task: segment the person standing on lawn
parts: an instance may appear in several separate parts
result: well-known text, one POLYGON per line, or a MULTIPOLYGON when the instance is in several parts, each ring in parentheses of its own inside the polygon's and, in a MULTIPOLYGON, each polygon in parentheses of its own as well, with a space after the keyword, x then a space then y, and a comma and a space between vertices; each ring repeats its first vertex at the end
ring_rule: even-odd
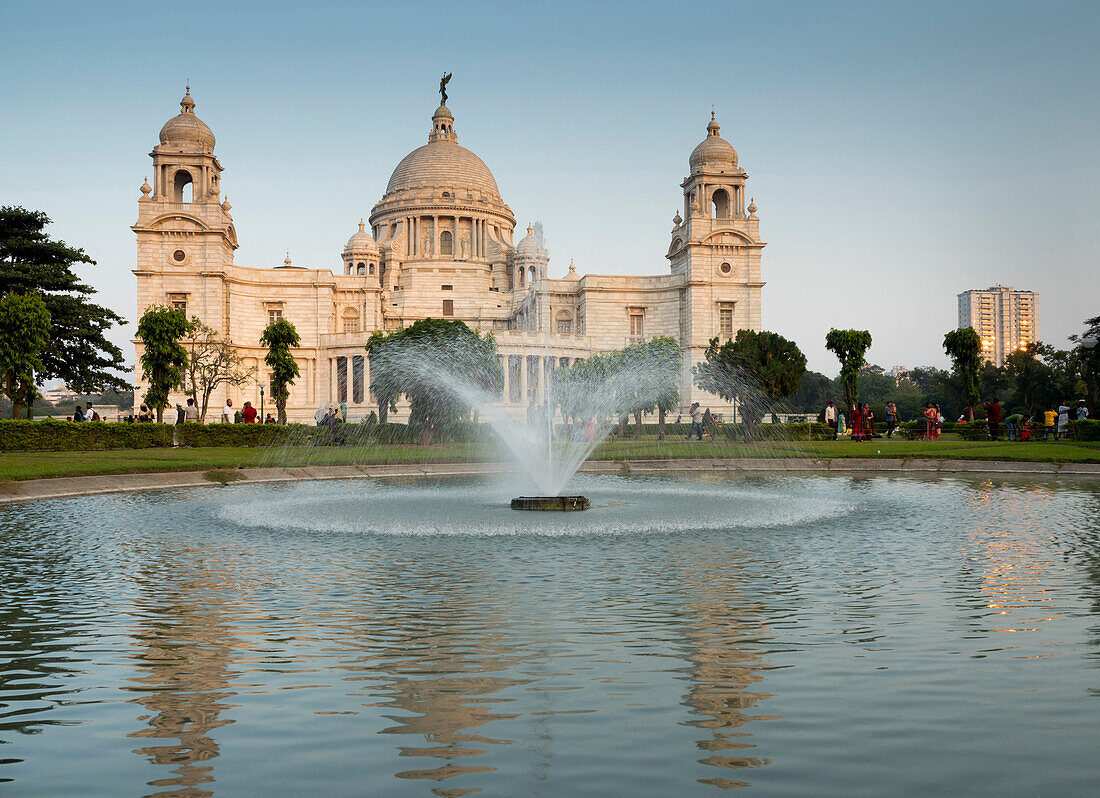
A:
POLYGON ((221 422, 231 424, 235 423, 235 414, 232 405, 232 399, 227 399, 226 404, 222 411, 221 418, 221 422))
POLYGON ((852 411, 851 426, 851 441, 862 441, 864 436, 864 405, 861 403, 855 406, 852 411))
POLYGON ((1080 399, 1076 411, 1076 420, 1083 421, 1088 419, 1089 411, 1085 399, 1080 399))
POLYGON ((938 417, 938 411, 936 411, 931 402, 927 402, 925 408, 922 412, 922 417, 920 421, 922 434, 921 439, 927 441, 931 441, 933 437, 934 426, 938 417))
POLYGON ((188 398, 185 409, 185 423, 197 423, 199 420, 199 412, 196 404, 194 398, 188 398))
POLYGON ((697 434, 699 442, 702 442, 703 432, 703 424, 704 412, 701 408, 699 402, 693 402, 689 408, 689 415, 691 422, 688 435, 686 440, 691 440, 692 434, 697 434))
POLYGON ((991 402, 987 402, 982 405, 987 414, 989 434, 991 439, 996 440, 999 438, 1000 430, 1000 426, 1002 419, 1002 409, 997 397, 994 397, 991 402))
POLYGON ((1058 409, 1056 439, 1066 437, 1065 428, 1069 421, 1069 413, 1070 409, 1068 405, 1068 400, 1063 400, 1058 409))
POLYGON ((832 430, 834 441, 838 436, 838 427, 837 410, 832 399, 827 399, 824 414, 824 421, 832 430))
POLYGON ((887 431, 886 437, 890 439, 897 426, 897 411, 895 403, 892 401, 888 401, 885 407, 885 412, 887 431))
POLYGON ((257 410, 252 406, 250 401, 246 401, 241 412, 243 423, 248 424, 256 424, 257 410))

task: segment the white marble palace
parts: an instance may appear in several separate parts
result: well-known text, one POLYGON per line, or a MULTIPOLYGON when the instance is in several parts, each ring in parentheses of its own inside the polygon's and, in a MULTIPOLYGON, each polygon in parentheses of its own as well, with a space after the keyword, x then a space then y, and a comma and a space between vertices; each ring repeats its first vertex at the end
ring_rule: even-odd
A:
MULTIPOLYGON (((287 261, 279 268, 257 268, 234 263, 239 238, 222 185, 213 132, 198 116, 188 88, 179 114, 164 123, 152 152, 153 181, 142 184, 136 225, 137 318, 152 304, 174 305, 228 336, 266 384, 260 335, 270 320, 282 316, 293 322, 302 339, 296 354, 301 374, 291 391, 287 409, 289 420, 310 421, 319 404, 346 402, 352 421, 374 410, 364 343, 375 330, 395 330, 427 317, 457 319, 496 338, 507 378, 501 402, 518 409, 543 402, 554 369, 590 355, 660 336, 673 336, 685 354, 681 393, 684 407, 696 400, 718 412, 731 409, 692 385, 691 365, 700 361, 710 338, 761 327, 761 241, 755 204, 746 202, 746 174, 732 145, 721 137, 713 113, 704 138, 689 155, 689 175, 682 181, 683 205, 673 220, 666 268, 637 276, 578 274, 571 262, 566 275, 552 278, 540 224, 526 226, 526 235, 513 244, 516 221, 486 163, 458 142, 454 115, 444 102, 433 112, 427 143, 414 149, 396 165, 382 196, 339 253, 339 267, 304 268, 287 261)), ((258 407, 259 383, 228 392, 237 408, 247 399, 258 407)), ((138 397, 145 395, 137 367, 138 397)))

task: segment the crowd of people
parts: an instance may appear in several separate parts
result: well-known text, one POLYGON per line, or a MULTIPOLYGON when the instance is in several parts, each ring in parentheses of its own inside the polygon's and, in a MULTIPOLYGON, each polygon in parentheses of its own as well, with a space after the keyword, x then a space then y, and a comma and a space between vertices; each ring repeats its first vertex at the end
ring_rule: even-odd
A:
MULTIPOLYGON (((260 424, 259 413, 250 401, 245 401, 242 409, 234 410, 232 399, 227 399, 219 418, 213 423, 242 424, 260 424)), ((174 409, 167 409, 163 415, 164 422, 175 425, 187 423, 200 423, 200 411, 193 398, 187 398, 186 405, 177 402, 174 409)), ((99 421, 103 420, 93 407, 92 402, 87 402, 85 407, 75 405, 74 414, 66 419, 73 422, 99 421)), ((141 403, 137 413, 121 419, 128 423, 156 423, 156 411, 146 403, 141 403)), ((273 424, 277 421, 273 414, 267 413, 261 423, 266 424, 273 424)))
MULTIPOLYGON (((989 437, 993 440, 999 440, 1003 423, 1008 441, 1026 441, 1035 439, 1041 431, 1043 441, 1051 439, 1056 440, 1072 437, 1073 433, 1070 421, 1082 421, 1089 418, 1089 410, 1085 399, 1078 400, 1076 404, 1064 399, 1057 407, 1038 412, 1029 418, 1024 412, 1017 411, 1006 416, 997 396, 981 405, 985 412, 989 437)), ((869 403, 857 403, 853 408, 850 419, 846 419, 844 414, 839 412, 833 400, 828 399, 824 411, 824 421, 832 429, 834 441, 847 434, 855 442, 883 436, 875 432, 875 414, 869 403)), ((932 441, 939 439, 945 420, 941 408, 937 403, 928 402, 916 420, 921 440, 932 441)), ((892 438, 898 427, 898 412, 894 402, 887 402, 884 408, 886 438, 892 438)), ((973 411, 969 408, 957 419, 960 423, 975 420, 973 411)))

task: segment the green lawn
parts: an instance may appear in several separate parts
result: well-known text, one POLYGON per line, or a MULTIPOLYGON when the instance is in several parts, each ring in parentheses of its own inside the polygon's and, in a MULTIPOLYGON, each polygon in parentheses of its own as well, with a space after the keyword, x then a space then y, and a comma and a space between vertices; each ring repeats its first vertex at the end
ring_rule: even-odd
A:
MULTIPOLYGON (((81 452, 0 453, 0 481, 64 476, 245 467, 362 464, 476 462, 495 461, 505 458, 498 446, 486 444, 443 444, 430 447, 382 444, 357 447, 317 447, 148 449, 81 452)), ((1050 442, 1044 443, 972 442, 945 439, 935 442, 886 440, 858 443, 847 441, 790 442, 753 445, 734 444, 723 442, 687 442, 679 438, 663 441, 626 438, 603 443, 591 457, 596 460, 711 458, 811 457, 815 458, 884 457, 1100 463, 1100 443, 1050 442)))

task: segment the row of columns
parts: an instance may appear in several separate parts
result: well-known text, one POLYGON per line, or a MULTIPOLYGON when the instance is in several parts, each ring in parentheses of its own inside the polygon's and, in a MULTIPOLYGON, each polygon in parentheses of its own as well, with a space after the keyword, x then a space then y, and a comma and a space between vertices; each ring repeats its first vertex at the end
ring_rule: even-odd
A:
POLYGON ((443 217, 445 227, 441 229, 439 215, 433 215, 430 219, 430 235, 432 243, 432 253, 423 252, 422 243, 428 228, 428 217, 405 217, 404 221, 409 234, 407 238, 407 255, 423 257, 439 255, 440 234, 446 229, 452 233, 452 257, 460 256, 461 252, 460 221, 469 219, 471 228, 469 259, 484 259, 488 253, 487 238, 487 224, 485 220, 472 217, 454 216, 443 217))
POLYGON ((350 404, 368 404, 370 400, 369 385, 369 359, 364 355, 353 355, 351 356, 335 356, 329 357, 329 403, 346 402, 350 404), (356 373, 355 362, 356 358, 361 358, 362 365, 361 384, 361 392, 359 401, 355 401, 354 389, 356 373))
POLYGON ((554 370, 567 367, 581 358, 575 358, 534 355, 502 355, 501 359, 504 374, 503 403, 524 405, 545 403, 548 399, 554 370), (518 386, 513 384, 512 363, 519 363, 516 369, 518 386), (519 398, 513 399, 513 387, 515 395, 519 398))

